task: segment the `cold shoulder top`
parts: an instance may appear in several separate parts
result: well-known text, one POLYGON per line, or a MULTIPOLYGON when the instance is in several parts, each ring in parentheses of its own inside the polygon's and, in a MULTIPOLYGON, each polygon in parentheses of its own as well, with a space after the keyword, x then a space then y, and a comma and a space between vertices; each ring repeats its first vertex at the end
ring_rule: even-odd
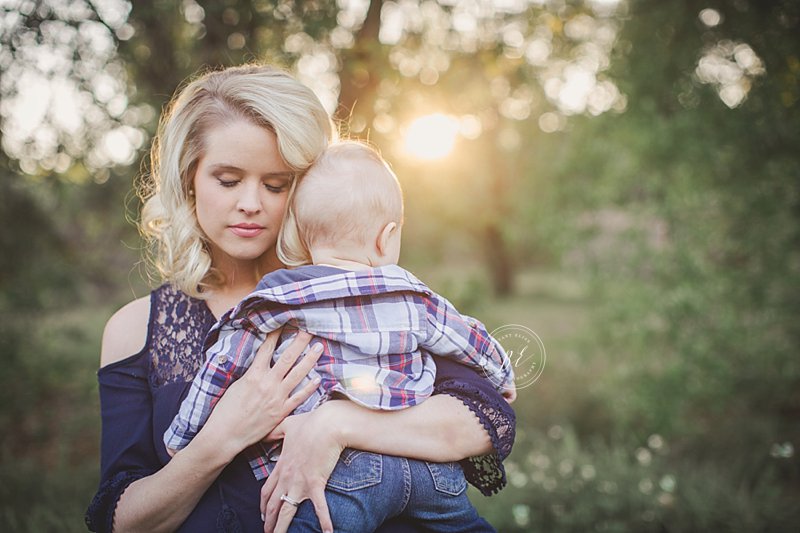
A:
MULTIPOLYGON (((146 344, 139 353, 101 368, 98 372, 102 424, 100 484, 85 516, 88 529, 98 532, 111 532, 116 505, 121 495, 131 483, 156 472, 170 460, 161 439, 187 392, 192 380, 204 361, 203 342, 215 319, 205 302, 189 296, 169 285, 164 285, 150 293, 151 303, 146 344)), ((505 473, 501 462, 510 452, 515 434, 515 417, 512 409, 487 380, 469 368, 447 360, 436 358, 437 374, 434 394, 449 394, 459 399, 476 415, 491 438, 493 450, 490 454, 461 461, 467 480, 486 495, 493 494, 505 485, 505 473)), ((261 483, 252 474, 245 458, 240 454, 229 464, 202 497, 178 531, 195 533, 208 532, 263 531, 259 503, 261 483)))

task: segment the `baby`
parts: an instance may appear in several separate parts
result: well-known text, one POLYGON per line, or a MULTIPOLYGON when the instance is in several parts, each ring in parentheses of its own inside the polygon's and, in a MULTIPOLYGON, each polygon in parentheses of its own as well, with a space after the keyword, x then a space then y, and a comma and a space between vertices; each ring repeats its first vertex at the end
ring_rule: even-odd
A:
MULTIPOLYGON (((433 391, 436 367, 430 354, 446 357, 480 370, 508 399, 515 396, 512 367, 502 347, 477 320, 462 315, 445 299, 398 265, 403 217, 402 191, 394 174, 373 148, 359 142, 345 141, 330 146, 297 185, 279 237, 278 252, 282 262, 295 268, 278 270, 263 277, 255 291, 222 317, 206 338, 207 359, 163 440, 170 451, 183 449, 205 423, 214 406, 230 384, 243 375, 268 333, 284 326, 310 332, 323 346, 323 353, 307 380, 320 379, 319 387, 293 414, 306 413, 337 394, 369 408, 387 410, 403 409, 424 401, 433 391)), ((453 531, 492 531, 489 525, 479 517, 466 496, 464 476, 457 463, 439 464, 345 449, 325 491, 335 530, 347 530, 343 523, 355 524, 355 532, 374 529, 388 518, 403 514, 424 525, 426 519, 453 517, 446 525, 453 531), (398 496, 407 493, 402 476, 387 475, 361 490, 337 490, 337 475, 349 475, 341 465, 344 460, 350 472, 360 470, 352 463, 365 460, 367 469, 378 459, 384 468, 427 473, 411 477, 412 492, 430 496, 414 499, 415 505, 398 505, 398 496)), ((257 479, 266 478, 273 469, 280 447, 251 446, 251 466, 257 479)), ((274 352, 275 361, 287 342, 274 352)))

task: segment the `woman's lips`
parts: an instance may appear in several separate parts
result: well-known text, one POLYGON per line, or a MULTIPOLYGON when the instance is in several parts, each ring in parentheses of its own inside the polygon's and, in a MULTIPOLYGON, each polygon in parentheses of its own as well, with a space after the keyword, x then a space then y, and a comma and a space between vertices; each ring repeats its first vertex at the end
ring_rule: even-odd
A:
POLYGON ((255 224, 239 224, 235 225, 229 226, 229 229, 236 235, 240 237, 250 238, 258 236, 265 228, 262 226, 255 224))

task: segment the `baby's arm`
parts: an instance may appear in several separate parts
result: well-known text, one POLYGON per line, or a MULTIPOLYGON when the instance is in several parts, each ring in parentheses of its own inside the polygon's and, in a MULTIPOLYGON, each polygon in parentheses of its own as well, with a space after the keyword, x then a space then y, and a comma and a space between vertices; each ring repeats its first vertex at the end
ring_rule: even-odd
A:
POLYGON ((183 448, 195 437, 207 420, 216 404, 230 385, 242 376, 245 371, 251 365, 257 350, 266 336, 254 328, 236 327, 230 324, 219 327, 219 335, 216 341, 206 352, 206 362, 194 379, 187 396, 164 436, 164 442, 170 455, 183 448))
POLYGON ((428 333, 427 338, 419 345, 436 355, 447 357, 474 368, 480 369, 496 388, 510 401, 516 396, 512 366, 506 353, 498 341, 490 335, 483 324, 476 319, 460 314, 450 302, 440 295, 434 294, 426 298, 428 333))

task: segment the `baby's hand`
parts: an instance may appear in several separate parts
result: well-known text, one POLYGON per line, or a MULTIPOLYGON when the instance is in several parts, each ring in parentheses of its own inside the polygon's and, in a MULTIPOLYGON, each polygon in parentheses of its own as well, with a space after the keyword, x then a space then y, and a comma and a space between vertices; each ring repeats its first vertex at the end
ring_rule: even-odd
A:
POLYGON ((170 448, 167 447, 166 450, 170 457, 174 457, 176 455, 177 451, 177 450, 170 448))
POLYGON ((517 393, 515 385, 513 383, 510 385, 505 387, 502 393, 502 395, 506 400, 510 405, 517 397, 517 393))

